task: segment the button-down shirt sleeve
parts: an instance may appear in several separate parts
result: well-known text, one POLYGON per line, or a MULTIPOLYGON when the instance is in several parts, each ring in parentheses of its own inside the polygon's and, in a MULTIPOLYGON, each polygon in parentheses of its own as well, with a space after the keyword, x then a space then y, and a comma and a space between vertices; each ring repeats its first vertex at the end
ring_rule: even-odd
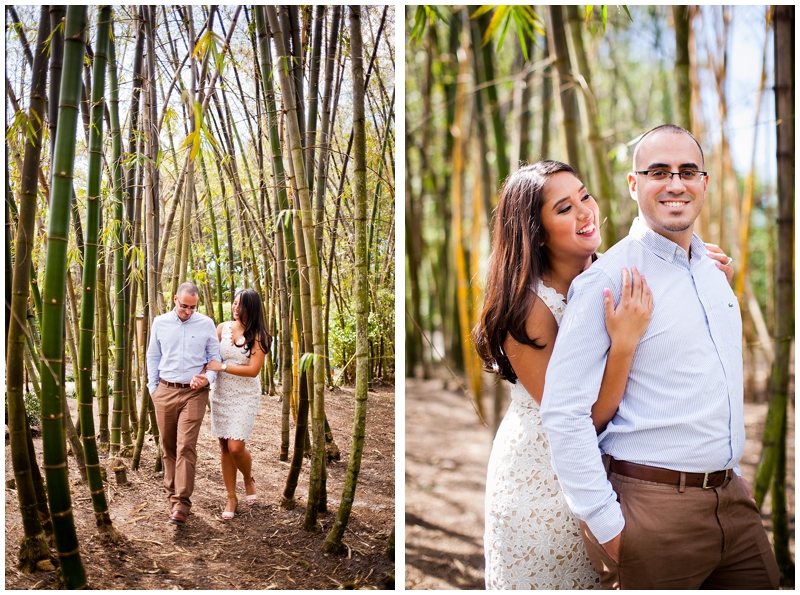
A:
POLYGON ((149 343, 146 356, 147 359, 148 389, 151 395, 155 390, 159 381, 159 364, 162 356, 160 344, 158 337, 159 322, 159 318, 154 318, 151 329, 149 343))
MULTIPOLYGON (((222 360, 220 350, 220 345, 212 319, 207 319, 210 326, 210 333, 208 336, 206 344, 206 361, 208 362, 213 359, 221 362, 222 360)), ((216 381, 217 373, 216 371, 206 370, 205 374, 209 381, 209 385, 216 381)))
POLYGON ((625 522, 614 492, 605 472, 595 430, 591 418, 591 408, 598 396, 610 343, 605 327, 603 289, 614 285, 602 270, 592 268, 574 280, 569 296, 569 305, 565 312, 547 371, 542 404, 542 417, 550 438, 554 469, 562 485, 570 508, 577 517, 585 521, 600 543, 605 543, 621 532, 625 522))

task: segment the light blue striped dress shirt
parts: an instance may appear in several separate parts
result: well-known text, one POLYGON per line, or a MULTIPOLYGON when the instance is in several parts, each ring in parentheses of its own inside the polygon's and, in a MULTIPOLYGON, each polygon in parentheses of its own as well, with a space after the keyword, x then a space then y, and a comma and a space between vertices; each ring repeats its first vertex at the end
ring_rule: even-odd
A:
MULTIPOLYGON (((221 360, 219 341, 213 319, 195 311, 186 322, 181 321, 174 310, 156 317, 153 321, 147 355, 148 379, 148 388, 151 394, 155 391, 160 378, 170 382, 189 384, 193 376, 200 373, 205 365, 212 359, 221 360)), ((205 372, 210 384, 215 381, 217 373, 212 371, 205 372)))
POLYGON ((601 544, 610 540, 622 531, 624 519, 601 460, 601 452, 629 462, 689 472, 708 472, 736 467, 742 455, 744 443, 741 315, 735 295, 698 236, 693 235, 690 261, 681 247, 652 231, 636 218, 628 236, 609 250, 571 284, 568 302, 548 368, 542 402, 542 418, 549 435, 554 467, 572 511, 585 522, 601 544), (591 406, 597 400, 610 343, 605 324, 603 289, 609 287, 617 304, 621 296, 621 268, 637 266, 654 294, 654 309, 651 321, 636 350, 624 396, 617 413, 599 438, 590 419, 591 406))

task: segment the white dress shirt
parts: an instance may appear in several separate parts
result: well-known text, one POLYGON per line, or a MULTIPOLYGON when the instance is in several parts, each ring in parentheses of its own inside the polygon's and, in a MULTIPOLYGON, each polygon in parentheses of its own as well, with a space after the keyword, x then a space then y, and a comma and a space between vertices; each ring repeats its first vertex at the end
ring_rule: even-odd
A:
MULTIPOLYGON (((155 391, 160 378, 170 382, 190 384, 193 376, 200 373, 205 365, 212 359, 221 361, 219 341, 214 324, 211 318, 196 312, 185 322, 181 320, 174 310, 156 317, 153 321, 147 353, 148 388, 151 394, 155 391)), ((205 374, 210 384, 215 381, 217 373, 209 370, 205 374)))
POLYGON ((706 247, 696 234, 691 240, 691 260, 681 247, 653 231, 636 218, 628 235, 573 281, 568 296, 568 303, 548 368, 542 402, 542 418, 550 438, 554 467, 572 511, 585 522, 601 544, 621 533, 625 521, 601 460, 601 452, 630 462, 688 472, 709 472, 736 467, 742 455, 745 439, 743 416, 742 332, 739 304, 725 277, 706 254, 706 247), (616 414, 600 437, 596 436, 589 413, 597 398, 611 341, 605 327, 603 288, 611 289, 616 305, 621 295, 622 267, 638 267, 653 292, 654 308, 651 321, 636 350, 623 399, 616 414))

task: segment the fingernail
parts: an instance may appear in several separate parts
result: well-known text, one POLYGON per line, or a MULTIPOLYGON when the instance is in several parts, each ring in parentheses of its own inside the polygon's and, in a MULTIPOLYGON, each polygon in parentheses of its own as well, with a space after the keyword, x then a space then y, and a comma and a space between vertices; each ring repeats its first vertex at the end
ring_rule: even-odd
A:
POLYGON ((610 296, 611 294, 611 293, 610 289, 606 288, 604 288, 603 292, 606 297, 610 296))
POLYGON ((638 273, 638 270, 636 266, 633 266, 632 269, 633 271, 638 273))
POLYGON ((641 274, 641 279, 644 280, 646 279, 644 274, 641 274))

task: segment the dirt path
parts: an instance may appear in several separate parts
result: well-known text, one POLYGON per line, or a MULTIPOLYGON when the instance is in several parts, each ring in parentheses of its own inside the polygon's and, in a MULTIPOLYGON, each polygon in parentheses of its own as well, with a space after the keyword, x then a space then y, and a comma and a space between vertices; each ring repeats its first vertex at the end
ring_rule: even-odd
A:
MULTIPOLYGON (((275 397, 264 396, 250 443, 260 500, 251 508, 244 503, 242 477, 236 487, 241 499, 237 515, 231 522, 220 519, 225 500, 216 439, 210 433, 210 415, 206 415, 198 444, 198 465, 192 512, 185 527, 177 528, 167 523, 168 509, 162 485, 163 476, 152 472, 156 450, 152 441, 145 442, 140 472, 128 471, 129 486, 106 485, 112 519, 122 538, 118 546, 103 545, 95 536, 95 524, 87 487, 76 483, 79 477, 72 458, 70 469, 73 505, 82 557, 93 589, 337 589, 342 583, 352 588, 394 588, 394 565, 385 554, 386 541, 394 524, 394 392, 385 388, 369 394, 367 431, 356 497, 344 541, 350 548, 349 556, 325 556, 320 547, 335 519, 347 466, 351 438, 354 402, 353 389, 346 388, 326 393, 326 410, 343 460, 328 464, 328 514, 319 518, 324 530, 314 535, 303 530, 309 463, 306 458, 296 493, 297 508, 287 511, 278 506, 289 465, 278 461, 280 438, 280 404, 275 397)), ((55 571, 26 575, 16 571, 16 554, 22 531, 15 490, 6 489, 5 544, 6 589, 54 588, 55 571)), ((13 477, 9 447, 6 441, 6 480, 13 477)), ((41 462, 41 439, 34 441, 41 462)))
MULTIPOLYGON (((443 388, 443 380, 416 381, 406 380, 406 589, 484 589, 483 515, 486 468, 491 448, 491 430, 482 426, 467 398, 460 392, 443 388)), ((760 440, 768 405, 747 403, 744 408, 747 439, 741 466, 744 477, 752 483, 761 448, 760 440)), ((789 417, 787 496, 790 522, 791 550, 794 557, 795 500, 794 495, 794 410, 790 408, 789 417)), ((769 496, 762 510, 762 520, 772 539, 769 496)))

